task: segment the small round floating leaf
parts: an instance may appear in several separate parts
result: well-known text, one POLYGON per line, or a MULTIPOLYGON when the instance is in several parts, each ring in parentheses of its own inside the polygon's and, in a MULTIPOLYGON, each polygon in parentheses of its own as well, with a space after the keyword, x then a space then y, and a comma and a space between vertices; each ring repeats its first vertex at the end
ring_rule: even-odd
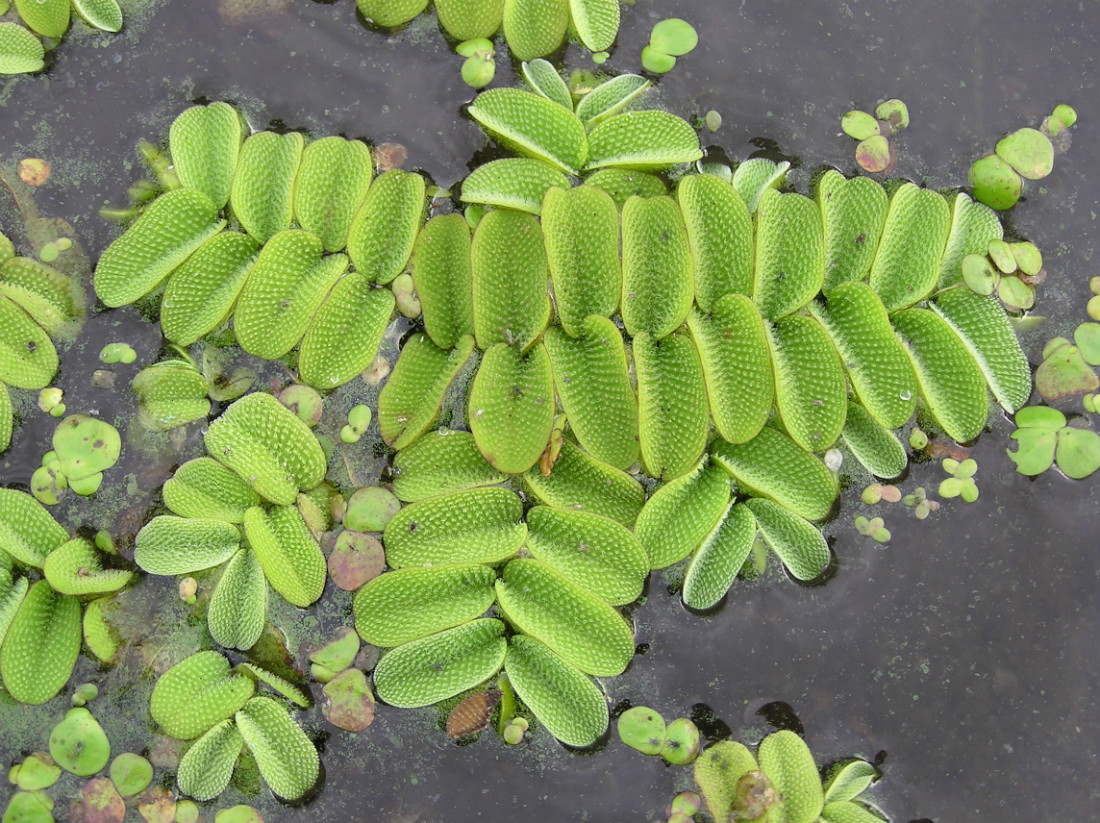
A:
POLYGON ((692 51, 698 43, 698 35, 694 28, 685 20, 678 18, 670 18, 661 21, 654 25, 649 44, 655 49, 672 56, 682 56, 692 51))
POLYGON ((893 98, 880 103, 875 109, 875 117, 889 124, 891 131, 896 132, 908 127, 910 120, 907 106, 903 101, 893 98))
POLYGON ((576 113, 586 127, 590 128, 620 112, 628 103, 635 99, 652 84, 640 75, 624 74, 609 79, 594 88, 577 102, 576 113))
POLYGON ((479 89, 491 83, 495 75, 495 62, 491 53, 487 54, 476 54, 469 57, 464 61, 461 70, 461 75, 464 82, 472 88, 479 89))
POLYGON ((1029 242, 1009 243, 1011 251, 1020 271, 1024 274, 1030 276, 1037 276, 1042 269, 1043 262, 1040 250, 1033 244, 1029 242))
POLYGON ((1064 427, 1067 423, 1065 415, 1059 410, 1045 406, 1031 406, 1020 409, 1016 414, 1015 421, 1017 426, 1021 428, 1032 428, 1055 431, 1064 427))
POLYGON ((106 735, 97 721, 86 708, 78 707, 69 710, 64 719, 51 731, 49 743, 50 754, 61 767, 79 776, 85 777, 93 775, 105 767, 110 759, 110 744, 106 735))
POLYGON ((228 202, 243 136, 243 122, 237 111, 227 103, 216 102, 206 106, 194 106, 181 113, 172 124, 169 134, 169 146, 175 171, 182 185, 202 192, 220 209, 228 202))
POLYGON ((124 797, 136 795, 144 790, 151 783, 153 775, 153 768, 151 763, 145 758, 138 754, 127 752, 115 757, 110 766, 110 777, 120 795, 124 797))
POLYGON ((28 494, 14 489, 0 489, 0 550, 24 565, 41 568, 49 553, 70 539, 67 530, 58 523, 41 504, 28 494))
POLYGON ((215 725, 199 738, 184 754, 179 763, 177 779, 181 792, 200 801, 210 800, 219 796, 227 787, 231 778, 233 769, 244 743, 232 719, 226 719, 215 725))
POLYGON ((553 736, 565 744, 578 747, 591 745, 606 731, 608 724, 607 699, 593 680, 560 657, 548 647, 534 638, 523 635, 515 635, 510 639, 505 664, 509 679, 518 695, 553 736))
POLYGON ((267 601, 267 583, 257 555, 247 547, 242 547, 228 562, 211 597, 207 613, 208 628, 215 642, 224 647, 248 650, 257 643, 266 625, 267 601))
POLYGON ((880 134, 878 121, 871 115, 863 111, 853 110, 844 114, 841 120, 841 127, 845 134, 856 140, 861 141, 880 134))
POLYGON ((388 564, 394 568, 457 563, 497 563, 515 554, 526 538, 527 528, 522 521, 523 503, 514 492, 499 487, 456 492, 409 505, 400 510, 387 525, 384 536, 388 564))
POLYGON ((1000 140, 996 147, 996 154, 1024 178, 1035 180, 1048 176, 1053 167, 1054 151, 1050 140, 1038 130, 1030 128, 1022 128, 1000 140))
POLYGON ((452 38, 461 41, 492 37, 500 27, 503 15, 504 0, 435 0, 434 5, 441 26, 452 38))
MULTIPOLYGON (((498 88, 481 93, 467 111, 492 136, 517 153, 545 161, 568 174, 576 174, 584 165, 589 153, 588 141, 583 124, 572 112, 540 95, 513 88, 498 88)), ((564 4, 566 0, 535 0, 535 2, 551 2, 564 4)))
POLYGON ((861 140, 856 147, 856 161, 862 169, 870 173, 884 172, 890 167, 892 158, 892 147, 888 139, 880 134, 861 140))
POLYGON ((641 55, 641 61, 642 65, 645 70, 655 74, 662 74, 670 72, 675 66, 676 62, 676 58, 658 50, 648 44, 643 49, 641 55))
POLYGON ((80 602, 75 598, 55 592, 44 579, 32 585, 20 604, 9 626, 0 651, 0 675, 8 692, 20 703, 41 704, 53 697, 68 681, 80 650, 81 636, 80 602))
POLYGON ((969 254, 962 258, 961 268, 962 278, 969 289, 977 294, 985 296, 992 294, 996 287, 998 276, 987 256, 976 254, 969 254))
POLYGON ((1100 324, 1089 322, 1078 325, 1074 332, 1074 341, 1086 363, 1093 366, 1100 365, 1100 324))
POLYGON ((758 753, 761 768, 783 798, 779 820, 783 823, 812 823, 817 820, 824 802, 820 777, 812 756, 804 741, 793 732, 784 730, 769 735, 761 742, 758 753))
POLYGON ((236 552, 240 542, 240 532, 236 526, 221 520, 177 517, 169 515, 161 515, 154 518, 140 530, 135 541, 134 562, 149 574, 170 575, 185 574, 216 566, 228 559, 236 552))
POLYGON ((755 520, 750 510, 745 506, 731 501, 717 524, 705 538, 692 559, 685 574, 682 597, 684 604, 690 608, 702 610, 712 608, 726 594, 750 554, 755 540, 757 528, 755 520))
POLYGON ((496 674, 503 663, 507 649, 502 621, 493 619, 478 619, 398 647, 383 656, 374 672, 374 682, 378 697, 391 705, 404 708, 430 705, 478 685, 496 674))
POLYGON ((543 475, 536 465, 524 475, 524 483, 535 498, 547 505, 573 511, 589 511, 609 517, 629 528, 633 527, 645 500, 645 491, 639 482, 630 475, 592 457, 570 441, 564 441, 558 458, 548 475, 543 475))
MULTIPOLYGON (((18 767, 18 773, 14 781, 20 790, 30 792, 48 788, 56 783, 62 773, 62 769, 53 762, 52 758, 43 752, 28 755, 18 767)), ((9 780, 13 779, 9 772, 9 780)))
POLYGON ((1070 478, 1080 479, 1090 475, 1100 468, 1100 437, 1093 431, 1066 426, 1057 432, 1057 445, 1055 459, 1060 470, 1070 478))
POLYGON ((327 721, 339 728, 353 732, 363 731, 372 723, 375 713, 375 702, 369 685, 363 672, 357 669, 349 669, 341 672, 322 688, 325 699, 322 709, 327 721))
POLYGON ((281 705, 271 698, 253 697, 235 715, 237 728, 256 761, 262 777, 275 794, 287 800, 294 800, 302 796, 316 783, 319 772, 319 758, 314 745, 281 705))
POLYGON ((1077 122, 1077 113, 1074 108, 1066 104, 1058 104, 1053 110, 1053 116, 1057 118, 1067 127, 1071 127, 1077 122))
POLYGON ((818 529, 806 520, 773 501, 761 498, 750 498, 746 503, 755 517, 765 541, 796 579, 805 581, 814 579, 819 576, 829 563, 830 557, 829 550, 824 538, 818 529))
POLYGON ((1043 398, 1049 401, 1095 391, 1100 387, 1100 382, 1095 371, 1088 366, 1077 347, 1072 345, 1062 345, 1046 357, 1035 373, 1035 384, 1043 398))
POLYGON ((323 591, 327 568, 324 556, 297 509, 292 506, 276 506, 266 511, 257 506, 246 512, 244 522, 245 536, 256 555, 268 581, 275 590, 292 604, 305 608, 317 600, 323 591))
POLYGON ((1019 199, 1022 189, 1022 179, 1009 164, 996 155, 990 155, 975 162, 968 171, 968 181, 973 190, 974 198, 993 209, 1004 211, 1011 208, 1019 199))
POLYGON ((357 489, 348 500, 343 519, 344 527, 361 532, 382 532, 388 523, 401 507, 400 501, 386 488, 378 486, 369 486, 357 489))
POLYGON ((665 760, 674 765, 687 765, 693 762, 699 754, 701 738, 699 730, 695 724, 689 718, 678 718, 667 725, 665 744, 660 753, 665 760))
POLYGON ((40 389, 49 386, 58 368, 58 354, 46 331, 33 321, 26 312, 7 297, 0 294, 0 381, 15 388, 40 389))
POLYGON ((663 170, 680 164, 693 162, 702 156, 697 133, 685 120, 659 109, 627 112, 604 121, 594 127, 588 137, 589 157, 585 168, 619 167, 640 170, 663 170))
POLYGON ((3 817, 4 823, 54 823, 54 818, 52 814, 53 801, 41 792, 17 791, 12 795, 5 808, 3 817))
POLYGON ((617 720, 617 732, 623 743, 646 755, 655 755, 660 754, 666 740, 666 724, 664 718, 654 710, 643 706, 635 706, 622 713, 617 720))
POLYGON ((356 594, 354 605, 356 629, 364 641, 380 647, 394 647, 469 621, 482 615, 495 599, 493 584, 497 576, 490 567, 478 564, 460 564, 396 570, 382 575, 371 581, 356 594))
POLYGON ((479 166, 462 181, 461 198, 464 202, 479 203, 520 210, 537 215, 541 212, 543 198, 550 188, 569 189, 569 179, 558 169, 541 160, 530 158, 503 158, 479 166))
POLYGON ((82 596, 104 594, 119 590, 130 582, 134 573, 120 569, 102 569, 99 554, 90 541, 83 538, 74 538, 53 551, 47 556, 43 568, 43 573, 53 589, 62 594, 82 596))
POLYGON ((997 294, 1001 301, 1007 308, 1017 310, 1026 310, 1033 307, 1035 298, 1035 291, 1034 287, 1024 282, 1018 276, 1002 276, 998 282, 997 294))
POLYGON ((5 22, 0 24, 0 75, 30 73, 40 71, 44 66, 44 49, 40 40, 25 28, 14 23, 5 22))
POLYGON ((737 787, 742 777, 758 769, 756 760, 748 749, 740 743, 725 740, 707 748, 694 764, 694 778, 711 817, 716 820, 726 820, 737 796, 737 787))
POLYGON ((989 242, 987 249, 990 258, 1000 272, 1006 274, 1013 274, 1017 269, 1017 263, 1010 247, 1004 240, 995 238, 989 242))
POLYGON ((185 740, 197 737, 222 721, 232 716, 252 695, 256 687, 248 676, 231 673, 229 661, 217 651, 201 651, 174 665, 157 680, 150 699, 150 712, 153 718, 168 735, 185 740))
POLYGON ((705 458, 698 462, 692 471, 667 483, 649 498, 638 517, 634 533, 646 552, 651 569, 664 568, 686 557, 710 534, 725 512, 730 496, 729 478, 721 468, 705 458))

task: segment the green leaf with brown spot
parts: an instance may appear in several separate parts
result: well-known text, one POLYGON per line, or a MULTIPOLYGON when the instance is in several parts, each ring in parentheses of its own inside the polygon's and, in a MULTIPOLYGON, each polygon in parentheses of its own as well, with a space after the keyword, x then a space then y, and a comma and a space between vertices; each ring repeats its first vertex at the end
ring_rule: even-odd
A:
POLYGON ((172 124, 169 134, 169 146, 174 168, 183 186, 203 192, 220 210, 228 201, 246 127, 236 109, 224 102, 216 102, 209 105, 191 107, 180 114, 172 124))
POLYGON ((774 818, 777 823, 814 823, 821 812, 824 801, 820 776, 808 747, 798 735, 787 729, 769 735, 762 740, 758 752, 761 770, 767 775, 782 798, 782 803, 776 807, 778 814, 768 813, 769 822, 774 818))
POLYGON ((825 274, 823 288, 826 294, 842 282, 865 280, 870 271, 884 226, 888 205, 888 198, 882 186, 868 177, 846 178, 835 170, 828 170, 817 183, 816 198, 822 214, 824 237, 824 264, 825 274))
POLYGON ((244 531, 248 544, 255 553, 272 588, 294 605, 305 608, 320 598, 325 584, 327 567, 325 557, 295 506, 276 506, 266 511, 259 507, 254 507, 245 512, 244 531))
POLYGON ((461 201, 471 203, 478 203, 519 210, 536 215, 541 214, 544 195, 552 188, 569 189, 570 179, 558 169, 542 160, 530 158, 503 158, 480 165, 462 181, 461 201))
POLYGON ((287 800, 296 800, 308 792, 317 782, 320 765, 318 753, 313 743, 276 700, 265 697, 253 697, 235 715, 237 729, 255 759, 262 777, 276 795, 287 800))
POLYGON ((471 239, 469 225, 461 214, 437 215, 430 219, 418 235, 411 259, 411 271, 416 292, 421 304, 425 330, 436 345, 442 348, 453 348, 461 337, 474 334, 471 261, 471 239))
POLYGON ((416 502, 452 492, 499 484, 508 479, 507 475, 493 468, 480 452, 472 433, 443 428, 427 432, 395 456, 393 466, 393 492, 403 502, 416 502))
POLYGON ((329 136, 309 144, 304 150, 294 189, 293 202, 295 218, 302 228, 319 236, 326 253, 338 252, 346 246, 351 223, 365 197, 373 176, 373 162, 369 147, 361 141, 329 136))
POLYGON ((765 541, 783 563, 791 575, 799 580, 806 581, 817 578, 829 564, 830 555, 827 543, 818 528, 808 521, 781 505, 765 498, 750 498, 746 503, 756 519, 760 531, 765 541))
POLYGON ((978 437, 988 417, 988 403, 984 377, 978 364, 959 336, 946 321, 934 312, 923 309, 908 309, 892 315, 893 326, 911 356, 921 393, 935 418, 949 436, 959 442, 966 442, 978 437))
POLYGON ((509 679, 517 694, 552 735, 566 745, 582 747, 592 745, 605 733, 608 723, 607 698, 596 683, 579 669, 569 664, 547 646, 534 638, 520 634, 510 638, 504 665, 509 679))
POLYGON ((527 528, 522 519, 523 507, 521 500, 514 492, 502 487, 461 491, 412 504, 399 510, 386 526, 384 537, 387 564, 393 568, 462 563, 497 563, 515 554, 523 544, 527 534, 527 528))
POLYGON ((797 193, 782 193, 768 188, 762 195, 756 212, 755 275, 753 299, 765 319, 774 320, 798 310, 820 291, 824 278, 824 247, 821 211, 813 201, 797 193))
POLYGON ((683 213, 693 264, 695 302, 704 313, 714 311, 720 299, 731 292, 751 297, 753 286, 753 223, 747 208, 734 188, 722 180, 708 173, 683 176, 677 187, 677 200, 683 213))
POLYGON ((548 328, 544 338, 559 399, 574 433, 581 444, 593 457, 620 469, 626 469, 638 459, 638 404, 631 385, 621 333, 612 321, 600 315, 591 315, 582 322, 582 337, 572 338, 558 326, 548 328))
POLYGON ((155 517, 139 531, 135 540, 134 562, 147 573, 161 575, 187 574, 220 565, 236 552, 240 543, 240 532, 235 525, 219 520, 160 515, 155 517))
POLYGON ((504 0, 502 21, 505 39, 514 57, 520 60, 527 60, 548 55, 557 50, 564 39, 570 18, 568 0, 504 0))
POLYGON ((393 314, 395 299, 392 290, 373 288, 367 278, 358 272, 351 272, 337 282, 310 322, 301 341, 299 357, 299 375, 302 382, 322 390, 331 389, 350 381, 370 366, 376 356, 384 334, 393 314))
POLYGON ((300 133, 292 132, 281 134, 270 131, 261 131, 248 136, 241 148, 231 188, 230 205, 235 215, 247 232, 262 244, 290 227, 293 216, 293 190, 304 147, 304 138, 300 133))
POLYGON ((456 348, 449 350, 441 349, 432 343, 425 334, 414 334, 407 339, 391 374, 378 399, 378 417, 381 435, 386 443, 399 450, 412 443, 429 429, 438 416, 447 390, 473 353, 474 340, 468 336, 459 339, 456 348))
POLYGON ((49 385, 56 373, 59 364, 57 352, 46 331, 36 324, 26 312, 7 297, 0 294, 0 381, 17 388, 40 389, 49 385))
POLYGON ((511 347, 501 342, 486 350, 470 391, 467 419, 479 449, 494 468, 506 474, 522 473, 534 465, 548 444, 554 422, 555 404, 550 360, 545 347, 539 342, 524 356, 511 347))
POLYGON ((471 255, 474 324, 478 347, 484 349, 500 343, 517 346, 523 351, 529 349, 541 335, 550 318, 550 303, 547 285, 549 272, 546 252, 539 223, 532 215, 511 210, 500 210, 487 213, 478 224, 472 240, 471 255))
POLYGON ((616 167, 647 171, 665 170, 677 165, 694 162, 702 156, 697 133, 686 121, 668 112, 657 110, 623 112, 594 126, 588 136, 589 154, 585 169, 616 167))
POLYGON ((181 792, 199 801, 216 799, 227 787, 244 742, 233 721, 227 718, 210 728, 182 755, 177 772, 177 781, 181 792))
POLYGON ((524 475, 524 482, 534 497, 546 505, 571 511, 591 511, 611 518, 632 529, 645 501, 645 491, 639 482, 630 475, 590 456, 575 444, 567 439, 562 445, 560 456, 545 476, 537 465, 524 475))
POLYGON ((238 475, 210 457, 201 457, 189 461, 180 466, 164 485, 163 494, 165 505, 174 513, 185 518, 204 518, 222 520, 231 523, 242 523, 246 509, 260 504, 259 495, 238 475))
POLYGON ((351 225, 347 240, 347 249, 355 268, 372 282, 383 284, 389 283, 404 270, 412 252, 417 235, 424 222, 426 184, 423 177, 419 174, 393 169, 378 176, 371 185, 351 225))
POLYGON ((221 646, 245 651, 252 648, 259 640, 267 623, 267 582, 257 554, 246 546, 242 546, 226 565, 210 599, 206 617, 211 637, 221 646))
POLYGON ((207 430, 205 440, 208 452, 217 460, 235 471, 261 496, 279 505, 294 505, 298 491, 311 489, 323 480, 328 465, 324 453, 309 427, 271 395, 254 393, 235 401, 207 430))
POLYGON ((624 670, 634 655, 633 632, 622 616, 606 602, 582 589, 546 565, 531 559, 517 559, 509 562, 496 586, 498 600, 506 618, 521 631, 541 641, 570 664, 587 673, 597 676, 616 676, 624 670))
POLYGON ((769 331, 776 385, 776 406, 784 426, 795 441, 807 451, 818 451, 830 448, 837 440, 843 427, 847 406, 847 383, 842 363, 826 329, 812 317, 794 315, 778 321, 769 331))
POLYGON ((133 573, 122 569, 104 569, 100 561, 100 556, 90 540, 78 537, 70 540, 52 551, 46 558, 43 568, 43 573, 53 589, 61 594, 83 596, 105 594, 116 591, 127 585, 133 577, 133 573))
POLYGON ((730 499, 730 484, 728 474, 705 457, 694 466, 692 471, 665 484, 649 498, 638 517, 634 529, 635 535, 646 552, 650 567, 654 569, 664 568, 681 560, 695 550, 720 521, 730 499))
MULTIPOLYGON (((492 137, 517 154, 542 160, 568 174, 576 175, 588 157, 588 141, 583 124, 572 112, 540 95, 514 88, 496 88, 479 94, 467 111, 492 137)), ((509 33, 509 9, 515 10, 536 3, 554 5, 567 13, 566 0, 506 0, 505 15, 505 35, 514 54, 521 59, 529 59, 542 55, 525 53, 526 49, 517 47, 509 33)), ((552 35, 550 28, 544 24, 543 33, 552 35)))
POLYGON ((69 679, 81 647, 81 611, 79 601, 74 597, 58 593, 43 579, 31 586, 12 619, 0 651, 0 675, 9 694, 21 703, 42 704, 57 694, 69 679))
POLYGON ((57 522, 44 506, 30 495, 16 489, 0 488, 0 549, 19 563, 40 569, 49 553, 70 539, 68 531, 57 522))
POLYGON ((870 274, 869 282, 890 313, 923 300, 933 291, 940 274, 940 261, 946 245, 951 219, 950 210, 944 197, 937 192, 906 183, 896 190, 891 197, 882 236, 870 274))
POLYGON ((497 574, 489 566, 478 564, 456 564, 394 570, 371 580, 357 592, 354 602, 355 628, 365 642, 382 647, 394 647, 467 622, 484 614, 495 599, 494 583, 497 574))
POLYGON ((763 320, 751 300, 740 294, 727 294, 716 303, 711 314, 705 314, 695 307, 688 318, 688 327, 699 352, 706 385, 710 411, 719 435, 731 442, 744 442, 755 437, 768 419, 774 399, 774 379, 771 355, 763 320))
POLYGON ((594 314, 609 317, 618 309, 622 287, 622 275, 619 257, 619 213, 610 195, 596 187, 581 186, 570 189, 554 189, 547 191, 542 206, 542 229, 558 315, 562 326, 569 335, 576 337, 583 335, 585 318, 594 314))
POLYGON ((739 780, 747 773, 758 770, 756 760, 750 751, 741 743, 725 740, 707 748, 694 763, 694 779, 706 804, 706 809, 714 820, 727 820, 736 797, 739 780))
POLYGON ((383 656, 374 673, 374 683, 379 698, 394 706, 406 708, 430 705, 474 687, 494 676, 500 669, 507 650, 503 622, 493 619, 478 619, 398 647, 383 656))
POLYGON ((750 510, 745 506, 731 501, 727 506, 720 520, 704 539, 692 558, 685 574, 682 596, 684 604, 692 609, 703 610, 714 607, 728 591, 751 552, 756 536, 757 524, 750 510))
POLYGON ((684 332, 674 333, 661 340, 656 340, 645 330, 634 337, 633 352, 638 385, 639 435, 642 459, 648 474, 667 481, 686 473, 696 464, 705 447, 709 423, 707 396, 700 356, 692 338, 684 332))

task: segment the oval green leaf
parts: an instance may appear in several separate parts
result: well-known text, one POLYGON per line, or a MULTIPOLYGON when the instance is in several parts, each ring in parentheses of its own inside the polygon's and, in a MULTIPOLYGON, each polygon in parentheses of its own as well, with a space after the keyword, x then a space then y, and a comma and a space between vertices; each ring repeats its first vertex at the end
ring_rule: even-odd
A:
POLYGON ((698 462, 693 471, 664 485, 649 498, 638 517, 634 530, 637 538, 646 552, 650 567, 654 569, 664 568, 681 560, 695 550, 712 531, 722 518, 730 498, 729 476, 707 457, 698 462))

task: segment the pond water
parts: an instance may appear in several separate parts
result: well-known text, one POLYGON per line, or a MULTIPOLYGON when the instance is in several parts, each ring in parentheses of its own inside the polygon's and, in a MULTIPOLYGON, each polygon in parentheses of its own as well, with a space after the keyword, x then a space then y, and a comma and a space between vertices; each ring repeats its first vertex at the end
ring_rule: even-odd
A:
MULTIPOLYGON (((881 546, 853 530, 860 489, 847 490, 838 519, 829 526, 838 571, 824 586, 800 587, 773 569, 757 581, 736 584, 723 606, 706 616, 688 613, 662 573, 653 575, 644 608, 636 609, 637 641, 648 649, 607 686, 612 703, 650 704, 668 717, 712 712, 739 740, 756 741, 776 723, 799 723, 819 764, 851 755, 877 760, 885 773, 872 798, 893 820, 978 821, 1093 820, 1100 814, 1100 556, 1096 549, 1100 479, 1072 482, 1052 471, 1032 480, 1016 474, 1005 452, 1012 423, 998 415, 974 448, 981 496, 973 505, 950 501, 927 521, 917 522, 900 504, 878 506, 894 538, 881 546)), ((838 130, 842 113, 894 96, 908 103, 913 124, 898 137, 898 175, 941 190, 965 184, 966 168, 1008 130, 1038 124, 1056 102, 1073 104, 1081 115, 1072 147, 1008 218, 1008 230, 1041 246, 1049 273, 1035 309, 1051 321, 1021 339, 1034 365, 1045 340, 1084 321, 1089 277, 1097 274, 1100 149, 1092 117, 1099 109, 1100 4, 1095 2, 796 0, 639 0, 625 10, 610 69, 633 72, 654 21, 671 15, 690 19, 701 35, 700 46, 657 84, 659 104, 684 117, 718 110, 724 123, 710 139, 736 161, 762 149, 795 161, 788 181, 804 192, 813 172, 826 164, 854 173, 853 142, 838 130)), ((67 219, 93 262, 120 229, 95 215, 103 205, 121 205, 141 172, 134 147, 140 140, 161 141, 174 117, 196 98, 234 101, 258 129, 271 124, 406 146, 409 168, 422 169, 441 187, 456 182, 485 157, 486 138, 461 109, 471 95, 430 16, 394 35, 371 31, 357 19, 353 0, 145 0, 122 35, 75 34, 60 47, 47 75, 0 80, 0 168, 7 179, 19 158, 42 157, 53 166, 51 182, 32 193, 39 215, 67 219)), ((489 734, 470 746, 455 747, 438 728, 438 711, 381 708, 372 727, 357 735, 335 730, 314 709, 301 722, 322 744, 326 786, 304 809, 230 791, 218 805, 253 802, 269 821, 661 820, 674 792, 690 786, 690 772, 638 754, 613 740, 591 752, 568 752, 544 733, 513 749, 489 734)), ((128 380, 161 349, 159 331, 130 309, 96 315, 65 357, 57 380, 72 411, 98 410, 122 426, 133 410, 128 380), (99 348, 110 340, 126 340, 138 351, 139 365, 119 371, 114 389, 91 385, 99 348)), ((100 672, 83 658, 72 682, 100 681, 99 715, 118 751, 149 746, 148 695, 163 647, 199 642, 170 581, 146 580, 133 597, 133 613, 156 606, 166 615, 122 670, 100 672)), ((171 438, 124 432, 126 454, 104 483, 121 490, 109 503, 69 502, 57 514, 67 526, 107 527, 123 542, 151 516, 155 490, 176 464, 202 451, 198 427, 171 438)), ((43 743, 67 704, 65 693, 44 706, 25 710, 0 697, 0 761, 6 767, 43 743)), ((0 486, 25 486, 49 440, 52 424, 21 392, 25 417, 12 450, 0 457, 0 486)), ((348 622, 349 598, 327 598, 308 621, 275 613, 294 645, 319 629, 348 622)), ((0 189, 0 223, 26 252, 16 200, 0 189)), ((932 463, 913 466, 902 489, 939 484, 943 470, 932 463)), ((382 464, 367 459, 349 471, 373 483, 382 464)), ((592 67, 578 48, 562 54, 565 67, 592 67)), ((507 59, 499 56, 496 85, 516 82, 507 59)))

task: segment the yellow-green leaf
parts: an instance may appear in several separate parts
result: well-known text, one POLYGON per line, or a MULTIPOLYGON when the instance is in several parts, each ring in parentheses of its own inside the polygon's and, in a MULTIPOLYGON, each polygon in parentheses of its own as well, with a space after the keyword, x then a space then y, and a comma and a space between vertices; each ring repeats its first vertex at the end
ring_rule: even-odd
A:
POLYGON ((304 150, 294 189, 293 203, 295 217, 301 227, 319 236, 325 251, 332 253, 342 250, 346 245, 351 222, 365 197, 373 176, 373 163, 369 147, 360 140, 347 140, 338 136, 329 136, 309 144, 304 150))
POLYGON ((321 596, 326 580, 326 559, 319 546, 296 507, 292 506, 276 506, 266 511, 260 507, 253 507, 244 514, 244 533, 249 545, 255 553, 265 575, 273 588, 289 602, 302 608, 309 606, 321 596))
POLYGON ((417 235, 424 221, 426 184, 423 177, 418 174, 394 169, 383 173, 372 183, 351 225, 347 239, 347 249, 356 270, 363 274, 372 282, 383 284, 389 283, 403 271, 412 252, 417 235))
POLYGON ((702 156, 697 133, 686 121, 668 112, 657 110, 643 110, 623 113, 601 122, 593 128, 588 137, 588 161, 585 168, 619 167, 647 171, 664 170, 677 165, 693 162, 702 156))
POLYGON ((590 456, 575 444, 567 439, 562 445, 559 457, 545 476, 537 465, 524 475, 524 482, 534 497, 546 505, 572 511, 591 511, 611 518, 632 529, 645 501, 645 491, 639 482, 630 475, 590 456))
POLYGON ((910 306, 929 296, 939 278, 941 257, 944 251, 950 223, 950 210, 943 195, 907 182, 894 192, 891 198, 881 239, 870 274, 869 285, 877 292, 889 313, 910 306))
POLYGON ((41 35, 59 40, 69 28, 70 20, 70 0, 15 0, 15 5, 19 15, 29 28, 41 35))
MULTIPOLYGON (((470 115, 493 137, 509 148, 524 156, 544 160, 567 174, 577 174, 588 157, 588 141, 583 124, 572 112, 540 95, 514 88, 497 88, 479 94, 468 110, 470 115)), ((514 54, 521 59, 529 59, 541 55, 525 53, 515 45, 509 32, 509 11, 539 3, 560 7, 567 14, 566 0, 505 0, 505 33, 514 54)), ((544 33, 550 33, 549 25, 539 28, 544 33)))
POLYGON ((569 178, 555 167, 540 159, 528 158, 503 158, 480 165, 462 181, 461 198, 464 202, 478 203, 519 210, 536 215, 541 213, 544 195, 551 189, 568 189, 570 185, 569 178))
POLYGON ((32 585, 16 611, 0 649, 0 675, 9 694, 21 703, 34 704, 44 703, 58 693, 68 680, 80 650, 81 640, 81 613, 79 601, 74 597, 58 593, 43 579, 32 585))
POLYGON ((807 451, 818 451, 830 448, 837 440, 843 427, 847 406, 847 384, 841 360, 824 327, 812 317, 795 315, 783 319, 774 324, 769 334, 776 384, 776 406, 784 426, 795 441, 807 451))
POLYGON ((206 106, 194 106, 181 113, 172 124, 169 134, 169 147, 174 167, 182 185, 202 192, 219 208, 224 207, 228 201, 246 127, 236 109, 224 102, 216 102, 206 106))
POLYGON ((877 250, 888 208, 888 199, 883 187, 869 177, 846 178, 835 170, 828 170, 818 182, 816 194, 817 202, 822 214, 824 235, 824 290, 828 295, 834 286, 844 282, 865 279, 868 275, 877 250))
POLYGON ((563 41, 570 18, 568 0, 505 0, 502 19, 505 39, 512 54, 520 60, 527 60, 548 55, 557 50, 563 41))
POLYGON ((401 501, 416 502, 456 491, 494 485, 504 482, 508 476, 494 469, 482 455, 471 432, 442 428, 426 433, 395 456, 393 467, 393 492, 401 501))
POLYGON ((638 517, 634 532, 646 552, 651 568, 658 569, 674 564, 694 551, 719 522, 730 500, 730 484, 728 474, 707 458, 703 458, 694 467, 692 471, 662 486, 646 503, 638 517))
POLYGON ((677 187, 677 200, 682 211, 693 261, 695 302, 703 312, 711 312, 725 295, 732 293, 751 296, 753 287, 753 223, 748 210, 735 189, 721 179, 709 174, 695 174, 683 177, 677 187))
POLYGON ((416 292, 421 305, 425 330, 436 345, 444 349, 454 347, 462 336, 474 334, 471 261, 471 241, 469 225, 461 214, 449 214, 432 217, 418 235, 411 258, 411 272, 416 292))
POLYGON ((293 189, 304 147, 304 136, 295 132, 280 134, 270 131, 261 131, 248 136, 241 148, 231 188, 230 203, 232 210, 246 231, 263 245, 275 235, 290 228, 293 212, 293 189))
POLYGON ((798 310, 820 291, 824 277, 824 250, 821 212, 813 201, 797 193, 782 193, 768 188, 760 198, 756 214, 755 277, 753 299, 765 319, 774 320, 798 310))
POLYGON ((694 290, 692 264, 682 211, 671 197, 642 198, 632 197, 624 204, 622 216, 622 266, 623 278, 621 308, 622 318, 628 334, 635 337, 644 330, 655 338, 663 338, 683 323, 691 307, 694 290))

